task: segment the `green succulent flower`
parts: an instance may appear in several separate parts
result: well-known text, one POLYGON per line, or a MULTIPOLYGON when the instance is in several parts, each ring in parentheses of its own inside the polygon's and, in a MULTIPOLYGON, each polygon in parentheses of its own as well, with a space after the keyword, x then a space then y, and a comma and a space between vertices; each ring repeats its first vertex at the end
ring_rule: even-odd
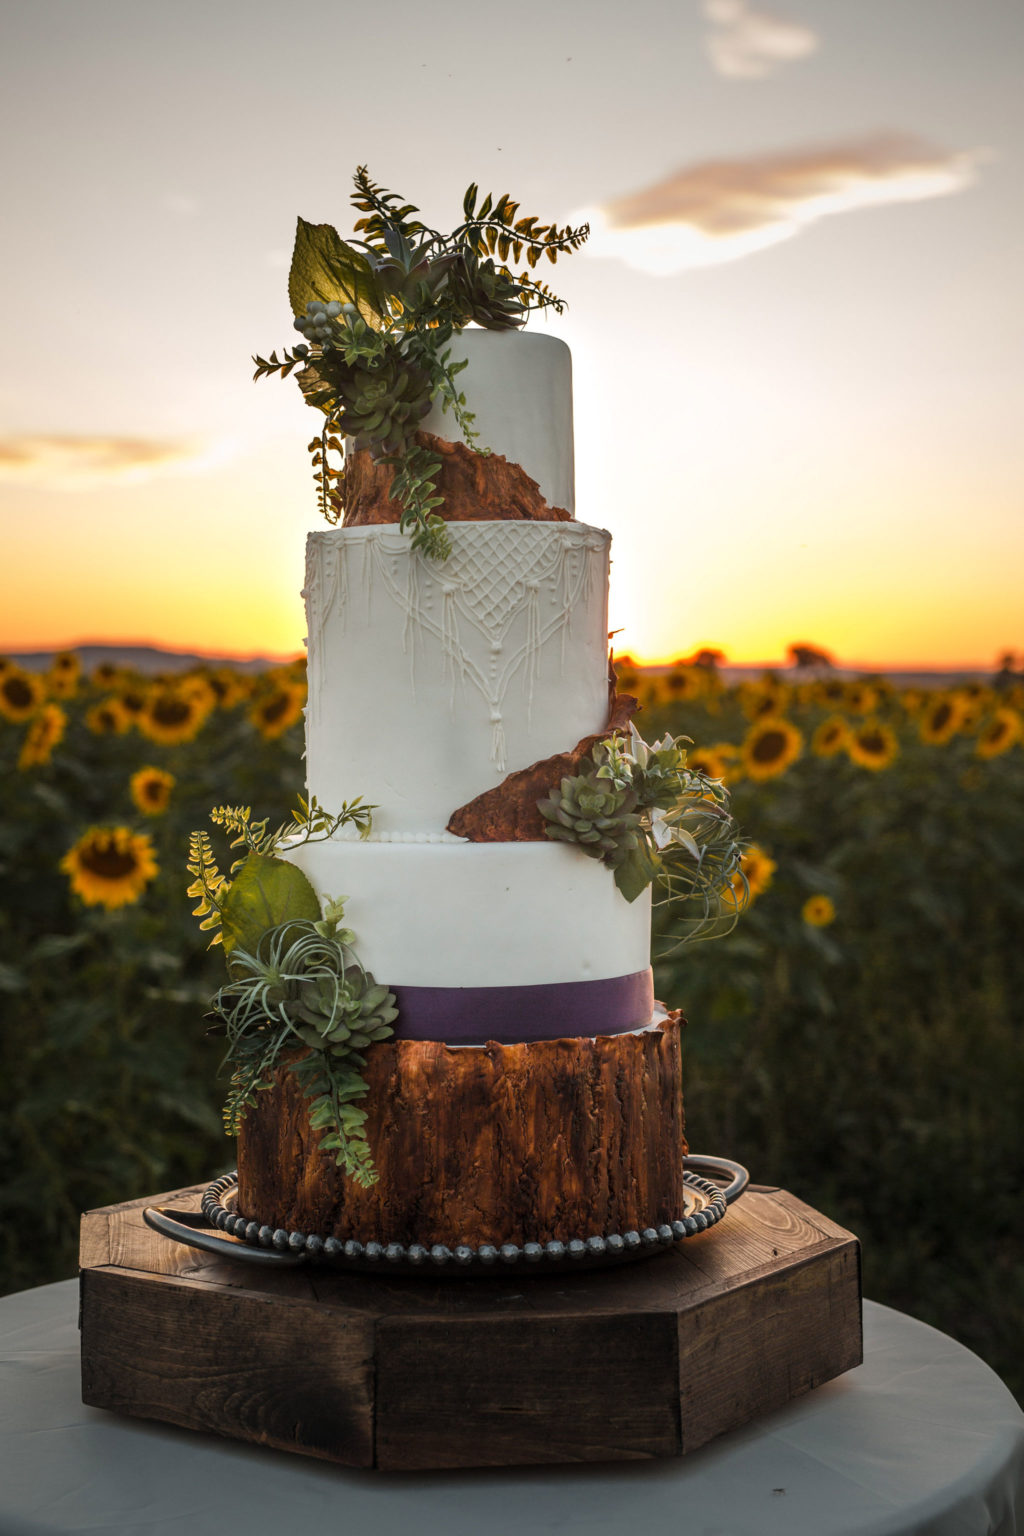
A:
POLYGON ((628 786, 620 787, 592 772, 562 779, 560 787, 537 805, 546 822, 545 832, 551 839, 579 844, 582 851, 614 868, 637 846, 641 828, 641 820, 636 793, 628 786))

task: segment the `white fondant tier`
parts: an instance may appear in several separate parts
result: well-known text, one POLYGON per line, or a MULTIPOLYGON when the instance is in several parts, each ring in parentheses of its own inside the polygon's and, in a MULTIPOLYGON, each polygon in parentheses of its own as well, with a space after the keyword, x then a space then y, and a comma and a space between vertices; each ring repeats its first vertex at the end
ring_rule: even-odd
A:
POLYGON ((500 987, 593 981, 636 974, 649 966, 651 901, 649 891, 630 904, 622 897, 608 868, 567 845, 552 842, 396 844, 334 840, 303 845, 286 856, 306 874, 320 897, 347 895, 344 923, 354 931, 358 959, 379 980, 395 987, 500 987))
POLYGON ((409 537, 392 524, 314 532, 308 536, 305 593, 308 625, 309 693, 306 715, 307 787, 329 811, 358 796, 375 805, 374 833, 441 833, 454 810, 503 780, 507 773, 572 747, 580 738, 600 730, 607 719, 607 598, 610 534, 577 522, 488 521, 450 524, 452 553, 442 564, 412 551, 409 537))
MULTIPOLYGON (((574 470, 571 355, 567 344, 549 335, 511 331, 500 332, 468 329, 452 338, 449 349, 453 363, 465 359, 468 366, 454 377, 476 419, 472 427, 479 433, 476 447, 486 448, 521 466, 538 484, 547 504, 574 513, 574 470)), ((462 440, 451 410, 444 412, 439 399, 420 425, 424 430, 449 440, 462 440)))

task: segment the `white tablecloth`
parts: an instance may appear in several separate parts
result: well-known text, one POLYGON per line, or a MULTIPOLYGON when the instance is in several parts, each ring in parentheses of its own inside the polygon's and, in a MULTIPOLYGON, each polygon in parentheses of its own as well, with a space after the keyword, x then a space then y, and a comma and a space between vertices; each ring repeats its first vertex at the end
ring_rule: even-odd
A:
POLYGON ((681 1460, 421 1475, 353 1472, 335 1466, 86 1408, 80 1400, 76 1281, 0 1298, 0 1536, 95 1532, 152 1536, 318 1536, 324 1532, 374 1536, 574 1536, 1004 1536, 1024 1536, 1024 1415, 1000 1380, 969 1351, 930 1327, 884 1307, 865 1303, 865 1364, 775 1413, 681 1460))

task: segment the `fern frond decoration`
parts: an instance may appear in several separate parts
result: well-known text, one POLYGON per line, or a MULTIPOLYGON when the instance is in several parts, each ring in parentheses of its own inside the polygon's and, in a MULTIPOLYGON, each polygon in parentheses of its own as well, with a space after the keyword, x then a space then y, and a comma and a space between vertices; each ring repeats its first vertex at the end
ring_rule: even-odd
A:
POLYGON ((227 881, 218 869, 210 842, 209 834, 202 830, 190 833, 187 869, 195 878, 187 888, 187 896, 199 899, 199 904, 193 911, 192 915, 204 919, 199 923, 200 930, 218 929, 209 943, 211 948, 220 943, 222 938, 219 928, 223 901, 227 888, 227 881))

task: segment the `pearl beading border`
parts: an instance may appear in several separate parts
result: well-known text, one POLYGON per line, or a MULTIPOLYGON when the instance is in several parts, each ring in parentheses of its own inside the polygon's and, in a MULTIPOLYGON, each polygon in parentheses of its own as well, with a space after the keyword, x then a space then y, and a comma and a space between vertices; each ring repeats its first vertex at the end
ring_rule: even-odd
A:
POLYGON ((385 1268, 401 1264, 467 1267, 475 1262, 487 1268, 501 1264, 511 1265, 524 1261, 529 1264, 620 1257, 637 1251, 665 1247, 714 1226, 727 1213, 725 1194, 719 1184, 684 1171, 684 1183, 710 1200, 704 1211, 640 1230, 538 1243, 469 1246, 462 1244, 455 1246, 368 1242, 276 1229, 236 1213, 224 1205, 223 1198, 238 1186, 237 1170, 213 1182, 202 1196, 201 1209, 210 1225, 245 1242, 248 1246, 273 1250, 293 1256, 381 1265, 385 1268))

